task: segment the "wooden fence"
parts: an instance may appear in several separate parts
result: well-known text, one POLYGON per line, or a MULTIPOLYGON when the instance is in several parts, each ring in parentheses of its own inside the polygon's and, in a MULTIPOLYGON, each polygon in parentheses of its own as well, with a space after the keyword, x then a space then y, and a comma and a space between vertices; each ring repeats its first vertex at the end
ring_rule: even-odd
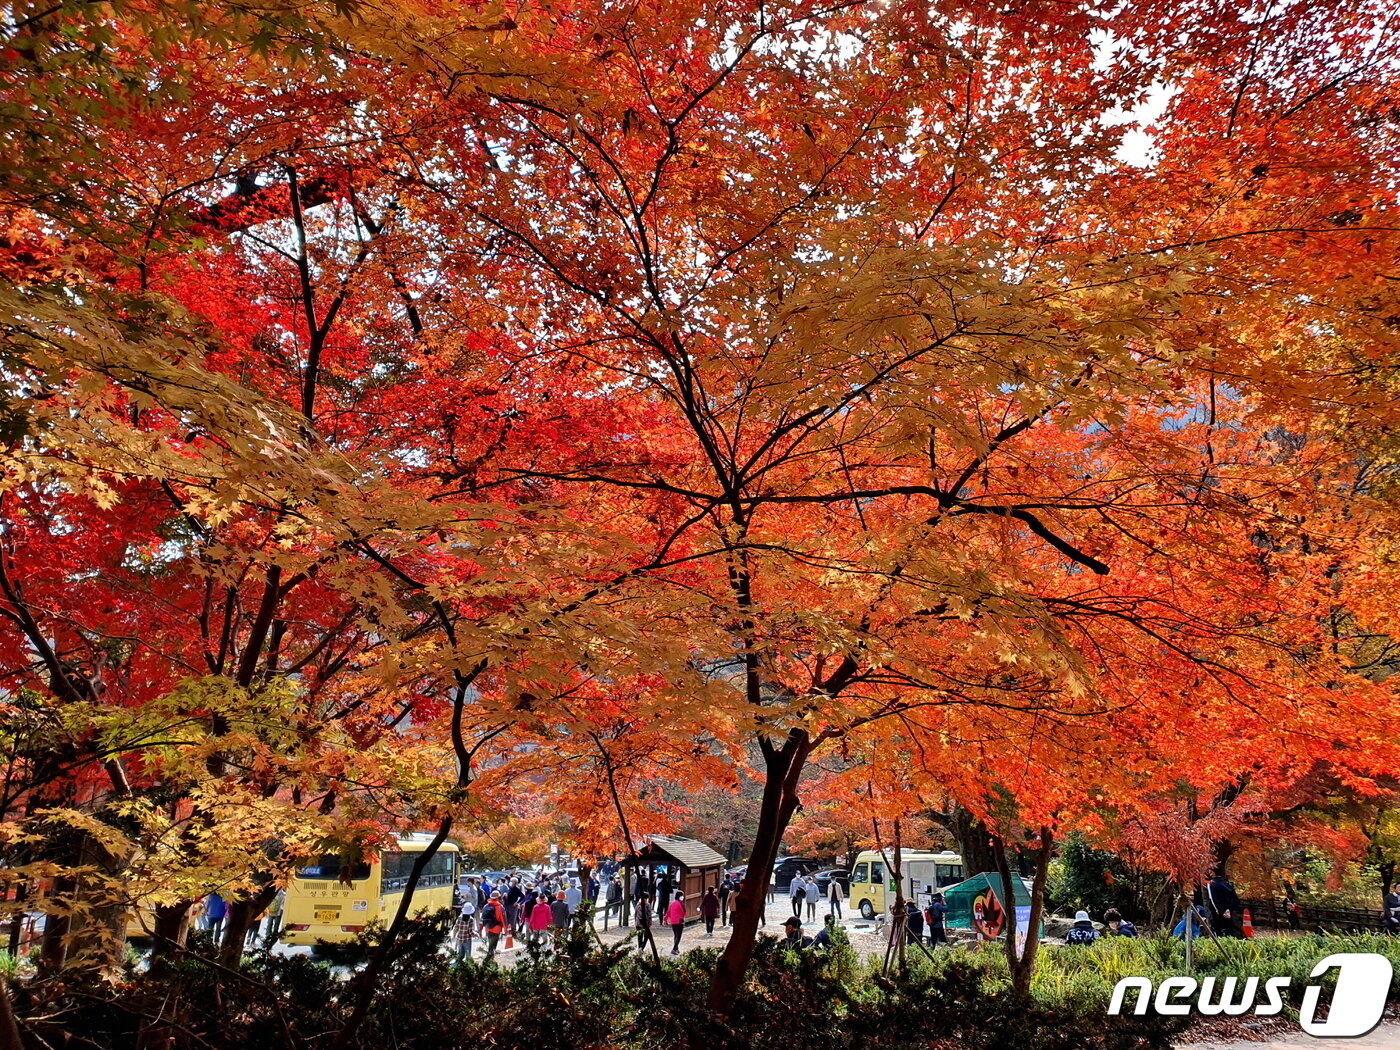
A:
MULTIPOLYGON (((1312 907, 1300 901, 1301 913, 1300 928, 1308 933, 1320 929, 1327 932, 1380 932, 1384 928, 1382 912, 1378 910, 1343 907, 1312 907)), ((1250 910, 1254 926, 1284 929, 1289 928, 1283 898, 1269 899, 1241 899, 1242 906, 1250 910)))

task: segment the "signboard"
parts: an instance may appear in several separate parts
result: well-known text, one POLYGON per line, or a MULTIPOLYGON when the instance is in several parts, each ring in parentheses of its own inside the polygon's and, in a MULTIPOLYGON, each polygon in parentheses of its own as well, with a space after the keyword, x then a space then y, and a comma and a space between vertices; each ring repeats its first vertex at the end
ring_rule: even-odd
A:
POLYGON ((1031 918, 1031 905, 1017 905, 1016 913, 1015 953, 1018 960, 1022 957, 1025 949, 1031 918))
POLYGON ((980 938, 993 939, 1001 935, 1005 928, 1005 912, 995 892, 988 888, 976 896, 972 905, 973 926, 980 938))

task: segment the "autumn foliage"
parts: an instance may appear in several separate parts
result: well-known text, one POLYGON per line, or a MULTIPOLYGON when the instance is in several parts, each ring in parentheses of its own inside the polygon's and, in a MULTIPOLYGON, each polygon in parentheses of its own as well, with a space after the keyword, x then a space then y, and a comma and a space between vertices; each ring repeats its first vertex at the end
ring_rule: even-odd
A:
MULTIPOLYGON (((1364 799, 1395 790, 1394 551, 1396 41, 1379 2, 1301 3, 1257 10, 1206 3, 784 3, 204 5, 124 0, 13 8, 5 33, 0 321, 0 648, 6 908, 48 911, 47 968, 100 965, 113 918, 140 896, 159 904, 164 944, 181 945, 189 902, 218 886, 259 907, 301 857, 327 848, 372 849, 394 826, 473 836, 563 815, 582 853, 620 853, 683 817, 685 792, 753 776, 763 785, 751 863, 764 870, 803 798, 808 761, 821 762, 811 804, 897 815, 951 797, 1007 842, 1074 829, 1140 850, 1178 878, 1196 878, 1207 851, 1314 783, 1364 799), (1229 808, 1215 836, 1175 815, 1229 808)), ((709 1001, 726 1010, 749 962, 763 883, 751 880, 709 1001)))

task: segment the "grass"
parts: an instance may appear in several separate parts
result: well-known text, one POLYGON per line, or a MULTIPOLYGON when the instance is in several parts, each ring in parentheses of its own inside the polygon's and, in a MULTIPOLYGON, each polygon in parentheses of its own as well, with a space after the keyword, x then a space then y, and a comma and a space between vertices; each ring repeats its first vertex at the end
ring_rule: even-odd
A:
MULTIPOLYGON (((1046 1007, 1106 1008, 1115 985, 1124 977, 1145 976, 1156 982, 1168 976, 1186 973, 1184 943, 1163 933, 1141 938, 1106 938, 1089 947, 1047 945, 1041 948, 1031 986, 1032 997, 1046 1007)), ((1390 993, 1391 1002, 1400 1001, 1400 938, 1376 935, 1315 935, 1291 938, 1276 937, 1247 940, 1196 941, 1194 975, 1228 977, 1290 977, 1288 993, 1293 1005, 1301 1002, 1303 991, 1309 984, 1321 984, 1328 993, 1335 983, 1336 970, 1314 980, 1311 969, 1325 956, 1343 952, 1375 952, 1389 957, 1395 970, 1390 993)), ((984 990, 995 995, 1010 987, 1009 971, 1000 946, 978 950, 965 948, 935 952, 932 962, 920 952, 909 953, 910 971, 938 973, 962 959, 980 968, 984 990)), ((868 963, 872 971, 879 968, 878 959, 868 963)))

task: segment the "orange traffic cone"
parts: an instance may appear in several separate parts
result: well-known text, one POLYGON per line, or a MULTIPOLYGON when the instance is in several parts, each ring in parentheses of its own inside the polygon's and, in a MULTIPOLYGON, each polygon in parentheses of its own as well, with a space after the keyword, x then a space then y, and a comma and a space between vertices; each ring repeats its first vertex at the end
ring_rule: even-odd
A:
POLYGON ((1255 936, 1251 913, 1249 909, 1245 908, 1242 915, 1242 928, 1243 936, 1247 939, 1253 939, 1255 936))
POLYGON ((508 930, 505 937, 505 942, 504 949, 509 950, 514 948, 513 934, 508 930))

